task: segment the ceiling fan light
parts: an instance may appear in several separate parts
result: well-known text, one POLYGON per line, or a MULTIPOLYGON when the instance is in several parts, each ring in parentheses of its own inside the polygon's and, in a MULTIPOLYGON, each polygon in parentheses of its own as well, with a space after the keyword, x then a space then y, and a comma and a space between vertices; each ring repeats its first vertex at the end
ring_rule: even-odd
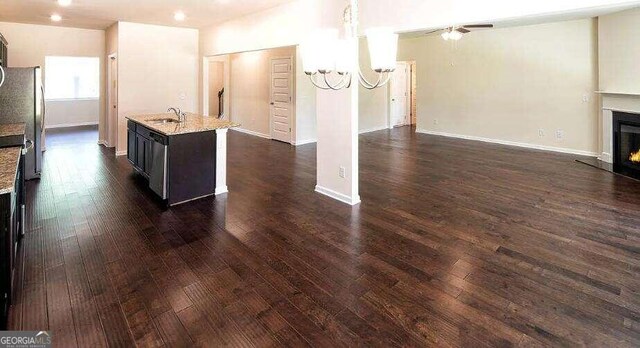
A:
POLYGON ((463 34, 459 32, 454 30, 455 31, 450 32, 449 35, 449 39, 456 41, 460 40, 462 38, 463 34))
POLYGON ((371 63, 371 68, 375 71, 391 71, 395 70, 397 58, 398 35, 394 33, 392 28, 382 27, 368 29, 366 33, 371 63))

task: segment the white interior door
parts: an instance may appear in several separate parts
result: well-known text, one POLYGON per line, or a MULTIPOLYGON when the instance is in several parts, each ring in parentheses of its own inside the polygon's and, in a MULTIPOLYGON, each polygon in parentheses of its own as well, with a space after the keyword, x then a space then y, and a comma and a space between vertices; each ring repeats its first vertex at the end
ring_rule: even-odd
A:
POLYGON ((292 62, 292 58, 278 58, 271 60, 271 73, 270 90, 271 98, 270 107, 271 137, 272 139, 288 143, 291 143, 291 125, 292 103, 292 91, 291 82, 292 62))
POLYGON ((390 126, 398 126, 410 124, 410 71, 409 64, 405 62, 398 62, 396 69, 392 74, 390 85, 390 126))
POLYGON ((118 96, 117 91, 118 86, 117 75, 118 77, 117 68, 117 60, 115 56, 111 56, 109 60, 109 75, 109 85, 108 98, 109 108, 107 124, 107 138, 108 146, 112 147, 116 146, 117 128, 118 107, 117 96, 118 96))

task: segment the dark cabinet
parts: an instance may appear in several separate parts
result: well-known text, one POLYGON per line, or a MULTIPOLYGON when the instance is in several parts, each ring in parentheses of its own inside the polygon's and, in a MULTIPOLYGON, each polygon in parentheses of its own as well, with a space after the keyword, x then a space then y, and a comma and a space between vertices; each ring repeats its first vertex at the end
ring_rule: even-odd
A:
POLYGON ((18 243, 22 236, 24 219, 24 156, 21 157, 14 185, 14 189, 10 192, 0 195, 0 244, 1 248, 0 255, 0 309, 1 313, 0 324, 0 330, 6 330, 6 320, 12 299, 12 291, 14 287, 14 273, 17 259, 18 243))
POLYGON ((152 147, 153 141, 151 140, 150 131, 144 127, 135 124, 134 122, 128 121, 127 159, 133 164, 135 169, 142 174, 147 177, 150 175, 152 167, 153 158, 152 147))
POLYGON ((136 160, 136 135, 135 130, 128 129, 127 134, 127 158, 132 164, 136 165, 137 161, 136 160))
POLYGON ((145 161, 146 163, 145 154, 145 138, 138 134, 136 134, 136 159, 135 163, 138 168, 139 168, 141 172, 145 173, 145 161))

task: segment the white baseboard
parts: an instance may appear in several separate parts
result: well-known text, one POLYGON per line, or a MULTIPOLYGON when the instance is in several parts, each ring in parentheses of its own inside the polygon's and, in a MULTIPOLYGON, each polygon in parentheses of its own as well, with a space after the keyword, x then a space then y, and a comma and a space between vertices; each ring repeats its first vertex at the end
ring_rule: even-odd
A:
POLYGON ((244 129, 239 127, 233 127, 235 128, 230 128, 231 130, 247 134, 263 138, 270 139, 271 139, 271 136, 268 134, 266 134, 249 130, 244 129))
POLYGON ((124 151, 116 151, 115 154, 117 156, 123 156, 127 155, 127 150, 122 150, 124 151))
POLYGON ((547 151, 570 154, 593 157, 597 157, 599 155, 594 152, 565 148, 542 145, 509 141, 505 140, 496 139, 473 136, 464 135, 420 129, 416 129, 416 133, 420 133, 454 138, 484 142, 533 149, 547 151))
POLYGON ((110 147, 107 141, 105 140, 98 140, 97 144, 100 145, 102 145, 106 147, 110 147))
POLYGON ((327 188, 317 185, 316 184, 315 191, 317 192, 347 204, 352 205, 358 205, 361 201, 359 196, 353 197, 348 196, 327 188))
POLYGON ((609 163, 613 163, 613 159, 611 154, 604 152, 603 152, 598 159, 605 162, 609 163))
POLYGON ((47 125, 46 124, 45 129, 66 128, 83 126, 98 125, 98 122, 82 122, 80 123, 73 123, 61 124, 47 125))
POLYGON ((380 127, 376 127, 368 129, 363 130, 359 130, 359 134, 363 134, 378 131, 384 130, 391 129, 386 126, 382 126, 380 127))
POLYGON ((228 188, 226 185, 221 187, 216 187, 215 190, 214 194, 216 195, 225 194, 223 193, 228 193, 228 188))
POLYGON ((306 140, 296 141, 292 142, 292 145, 297 146, 314 143, 318 142, 317 141, 316 139, 308 139, 306 140))

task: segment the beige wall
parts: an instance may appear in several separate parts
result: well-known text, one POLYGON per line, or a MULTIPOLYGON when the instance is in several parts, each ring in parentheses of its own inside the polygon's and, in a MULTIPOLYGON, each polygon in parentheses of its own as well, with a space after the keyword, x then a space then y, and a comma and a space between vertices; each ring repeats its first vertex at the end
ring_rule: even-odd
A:
POLYGON ((100 100, 92 99, 85 99, 81 100, 50 100, 46 101, 46 114, 45 124, 46 128, 56 128, 83 125, 98 125, 100 112, 100 100))
POLYGON ((295 91, 295 102, 294 133, 295 144, 304 144, 317 141, 316 98, 316 89, 310 81, 308 76, 304 73, 302 63, 299 46, 296 46, 295 91))
POLYGON ((179 107, 186 112, 197 112, 198 100, 198 30, 190 29, 120 22, 118 28, 118 77, 119 81, 118 96, 119 107, 118 114, 118 141, 117 152, 122 155, 126 150, 126 116, 136 114, 166 112, 167 108, 172 106, 179 107))
POLYGON ((610 92, 623 92, 640 94, 640 9, 636 9, 599 17, 599 56, 600 78, 600 90, 610 92))
MULTIPOLYGON (((101 30, 92 30, 16 23, 0 22, 0 31, 9 43, 9 67, 22 67, 41 66, 43 70, 43 83, 46 73, 45 56, 64 56, 99 57, 101 67, 105 64, 105 32, 101 30)), ((47 115, 45 121, 47 126, 72 125, 86 123, 96 123, 100 120, 104 120, 104 110, 105 92, 104 88, 105 74, 104 69, 101 68, 101 87, 99 100, 57 101, 46 101, 47 115)), ((100 136, 101 140, 104 135, 101 127, 100 136)))
POLYGON ((247 52, 230 55, 230 117, 231 121, 242 124, 240 128, 266 137, 270 136, 270 66, 270 59, 278 57, 295 57, 295 46, 273 49, 247 52))
POLYGON ((593 92, 597 89, 597 45, 595 20, 587 19, 574 21, 472 32, 457 43, 443 41, 438 35, 401 40, 399 47, 399 60, 416 60, 417 76, 417 128, 426 131, 520 143, 592 154, 598 152, 598 134, 599 120, 596 97, 593 92), (563 139, 556 139, 556 130, 564 132, 563 139), (542 128, 544 136, 538 135, 542 128))

